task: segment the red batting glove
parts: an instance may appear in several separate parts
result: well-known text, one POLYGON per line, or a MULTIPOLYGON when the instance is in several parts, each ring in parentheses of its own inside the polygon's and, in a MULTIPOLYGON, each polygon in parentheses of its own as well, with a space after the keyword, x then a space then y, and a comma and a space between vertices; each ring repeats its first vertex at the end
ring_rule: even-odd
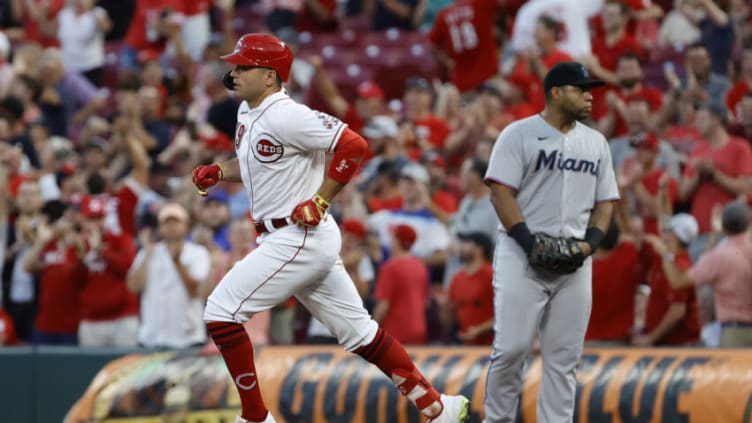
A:
POLYGON ((294 223, 303 226, 310 227, 317 226, 323 218, 330 204, 317 193, 313 198, 300 203, 295 207, 291 215, 291 218, 294 223))
POLYGON ((198 189, 200 195, 205 196, 207 195, 206 190, 216 184, 223 179, 223 173, 221 167, 217 164, 210 165, 200 165, 193 169, 192 178, 194 184, 198 189))

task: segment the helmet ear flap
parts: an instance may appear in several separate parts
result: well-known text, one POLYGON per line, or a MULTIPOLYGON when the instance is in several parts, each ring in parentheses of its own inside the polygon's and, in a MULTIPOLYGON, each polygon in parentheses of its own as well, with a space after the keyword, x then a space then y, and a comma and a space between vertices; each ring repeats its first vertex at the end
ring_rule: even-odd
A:
POLYGON ((222 81, 226 89, 231 90, 229 91, 234 91, 236 86, 231 75, 231 71, 228 71, 224 76, 222 81))

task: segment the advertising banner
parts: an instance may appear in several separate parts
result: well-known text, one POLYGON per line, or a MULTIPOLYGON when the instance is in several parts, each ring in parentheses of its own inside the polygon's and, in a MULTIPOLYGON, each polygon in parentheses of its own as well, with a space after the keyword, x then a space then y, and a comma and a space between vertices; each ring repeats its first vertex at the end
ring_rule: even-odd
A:
MULTIPOLYGON (((663 423, 752 422, 752 350, 667 349, 591 349, 584 352, 579 368, 575 422, 597 422, 620 423, 645 422, 663 423)), ((241 408, 237 392, 220 356, 212 355, 161 353, 150 355, 134 355, 109 363, 95 378, 87 391, 69 412, 65 423, 101 422, 146 423, 154 422, 232 423, 241 408)), ((354 422, 361 423, 417 423, 423 420, 379 370, 355 355, 334 347, 268 347, 257 352, 258 382, 267 405, 279 422, 296 423, 354 422)), ((472 400, 470 422, 481 423, 483 415, 483 401, 489 350, 484 348, 408 348, 424 375, 442 392, 463 394, 472 400)), ((526 366, 518 422, 535 422, 536 399, 542 374, 542 362, 536 357, 526 366)))

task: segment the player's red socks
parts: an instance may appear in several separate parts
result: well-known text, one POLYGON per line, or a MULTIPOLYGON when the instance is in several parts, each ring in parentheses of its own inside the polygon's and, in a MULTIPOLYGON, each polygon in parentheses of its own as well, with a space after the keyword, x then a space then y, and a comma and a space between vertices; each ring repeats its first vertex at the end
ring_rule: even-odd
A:
POLYGON ((244 327, 240 324, 225 322, 208 322, 207 327, 210 335, 218 348, 235 383, 241 400, 243 418, 253 422, 265 421, 268 411, 264 404, 257 381, 252 345, 244 327))
POLYGON ((399 342, 381 328, 379 328, 374 340, 368 345, 358 348, 354 352, 375 365, 392 380, 402 394, 406 396, 420 411, 424 415, 429 418, 435 418, 440 414, 443 408, 440 399, 440 395, 422 375, 399 342))

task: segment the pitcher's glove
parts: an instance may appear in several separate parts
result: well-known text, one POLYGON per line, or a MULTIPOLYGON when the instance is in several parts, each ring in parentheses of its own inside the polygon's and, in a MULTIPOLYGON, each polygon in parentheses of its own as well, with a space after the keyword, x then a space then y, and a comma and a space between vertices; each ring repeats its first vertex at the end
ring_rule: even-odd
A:
POLYGON ((585 255, 579 244, 580 241, 574 238, 569 238, 553 237, 543 233, 533 233, 534 244, 528 255, 529 263, 533 266, 562 274, 574 273, 584 263, 585 255))

